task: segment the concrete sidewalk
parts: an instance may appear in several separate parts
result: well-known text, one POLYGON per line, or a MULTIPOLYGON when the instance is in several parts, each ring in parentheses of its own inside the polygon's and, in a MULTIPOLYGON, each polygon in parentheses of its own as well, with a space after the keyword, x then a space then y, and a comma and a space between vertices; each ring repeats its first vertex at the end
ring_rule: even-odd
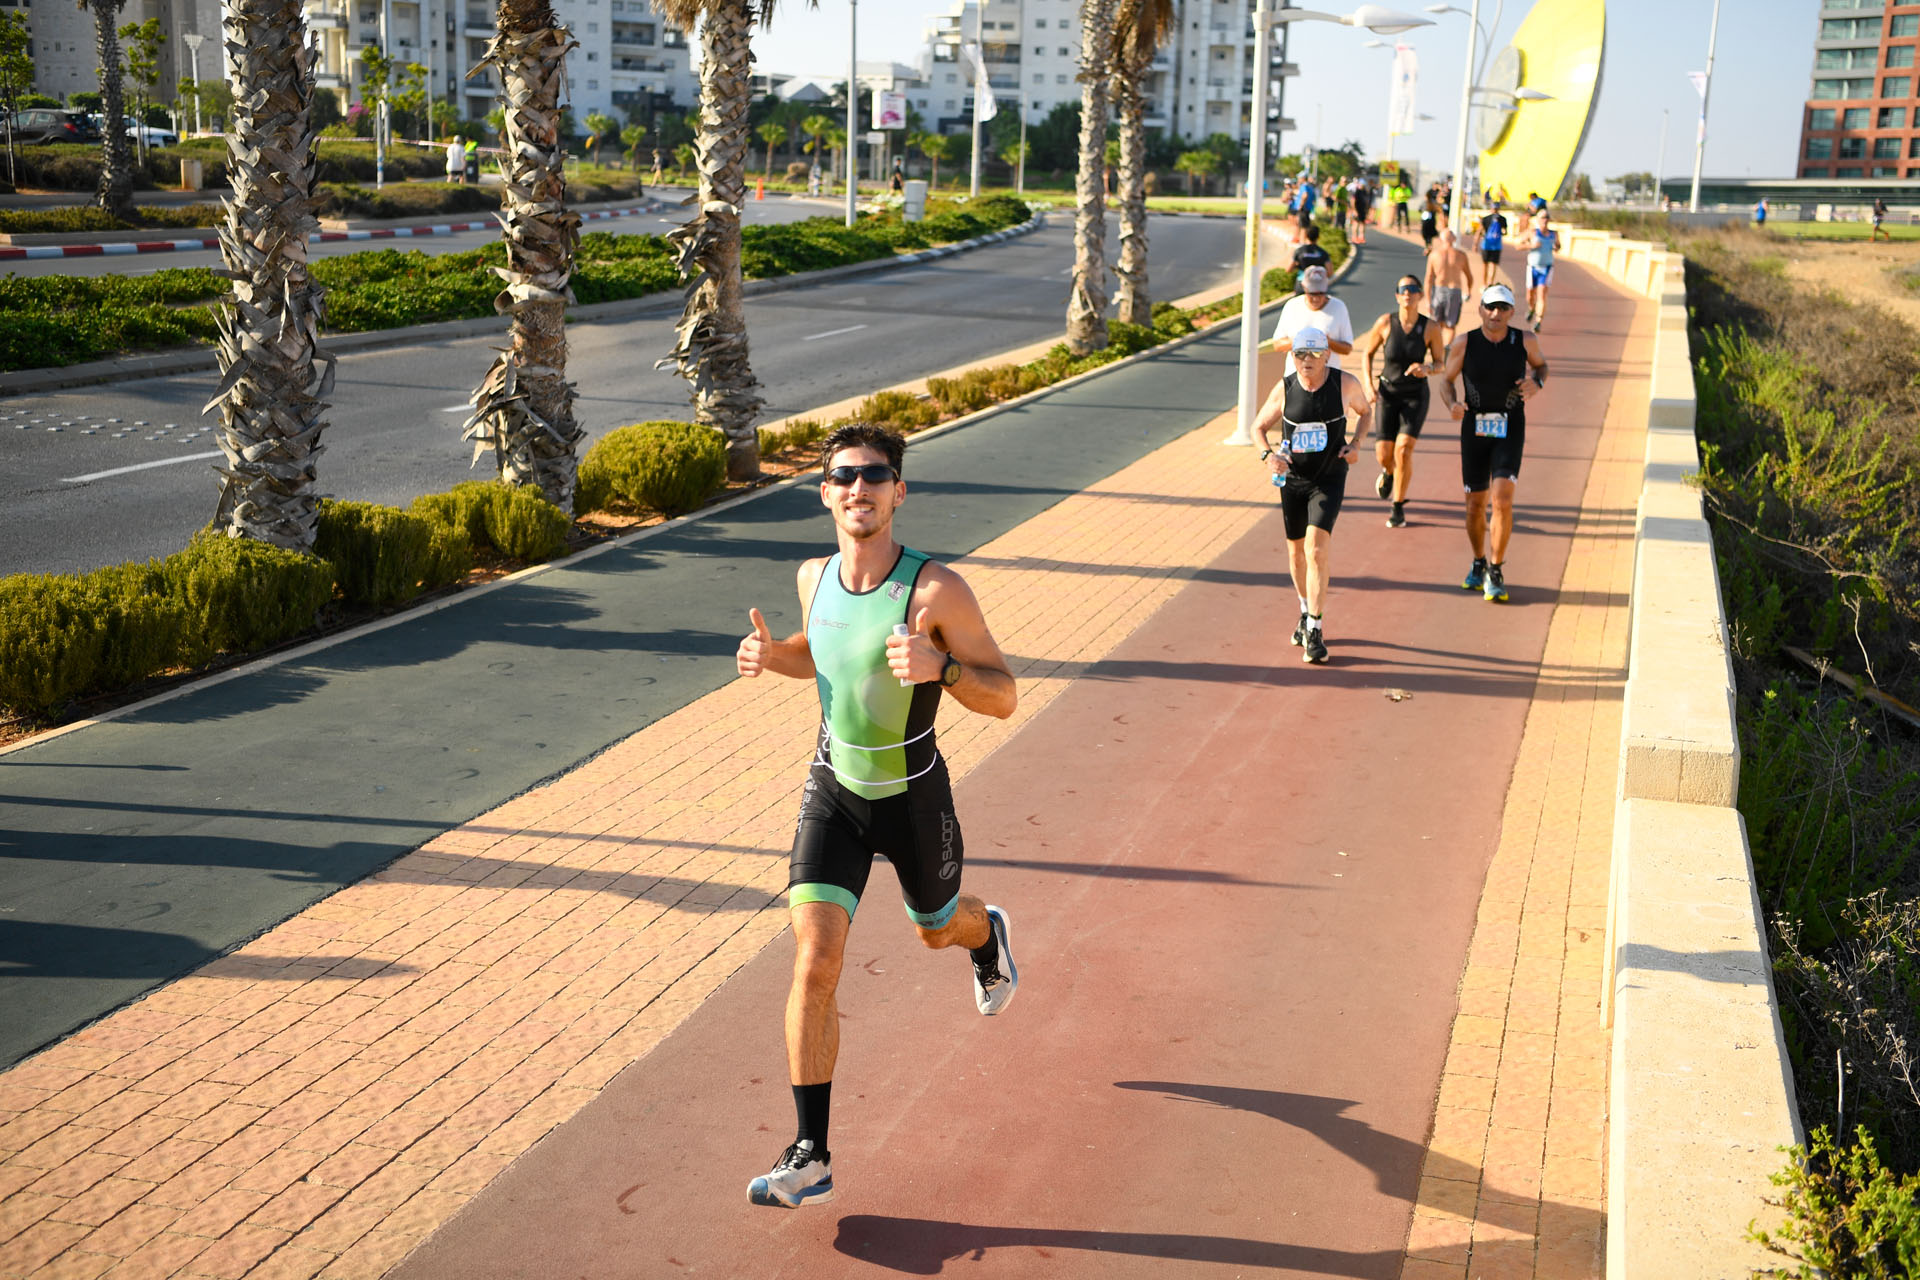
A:
MULTIPOLYGON (((1556 367, 1523 494, 1510 609, 1487 608, 1451 586, 1464 562, 1444 423, 1423 444, 1413 529, 1385 531, 1362 464, 1340 527, 1328 669, 1303 669, 1282 638, 1291 618, 1269 488, 1208 412, 1155 434, 1124 425, 1203 375, 1230 383, 1223 354, 1195 345, 1188 374, 1156 361, 1084 383, 1063 407, 1091 433, 1063 437, 1038 415, 914 448, 908 471, 929 471, 903 535, 958 559, 1021 675, 1022 711, 1005 725, 949 714, 942 729, 969 835, 969 884, 1010 897, 1028 990, 1007 1018, 984 1024, 966 1007, 964 966, 909 946, 878 874, 853 970, 838 1126, 842 1199, 816 1214, 749 1214, 738 1185, 776 1154, 789 1119, 778 1045, 786 839, 814 712, 809 686, 696 677, 585 765, 435 833, 421 830, 423 785, 404 757, 496 719, 561 729, 537 696, 422 727, 392 752, 361 732, 352 761, 315 752, 295 811, 221 815, 143 799, 144 819, 191 812, 175 839, 183 857, 206 823, 238 820, 234 849, 354 820, 368 778, 406 787, 411 818, 375 808, 360 866, 421 846, 364 881, 318 842, 287 902, 314 901, 273 929, 0 1075, 0 1275, 380 1276, 405 1257, 409 1275, 550 1274, 563 1258, 589 1274, 648 1276, 692 1268, 802 1274, 862 1264, 926 1274, 969 1252, 1009 1274, 1172 1274, 1200 1268, 1392 1276, 1469 1274, 1578 1274, 1598 1213, 1551 1162, 1592 1135, 1579 1127, 1598 978, 1584 979, 1585 882, 1607 843, 1585 801, 1611 794, 1606 682, 1623 603, 1608 400, 1631 394, 1636 307, 1569 267, 1548 346, 1556 367), (1311 770, 1281 776, 1303 741, 1316 749, 1311 770), (1516 1141, 1539 1118, 1535 1175, 1516 1141), (1454 1112, 1481 1114, 1478 1152, 1454 1112)), ((792 611, 791 565, 826 533, 798 495, 794 512, 735 515, 683 550, 718 556, 685 595, 582 604, 663 563, 659 542, 564 586, 572 624, 539 625, 556 583, 511 613, 529 662, 561 661, 588 618, 665 618, 708 636, 685 652, 711 673, 748 602, 792 611)), ((343 699, 330 724, 419 683, 422 661, 389 641, 298 667, 282 708, 250 708, 242 691, 143 727, 139 751, 203 722, 246 739, 248 717, 278 715, 283 742, 316 697, 343 699)), ((1397 258, 1382 245, 1379 268, 1347 291, 1358 325, 1384 306, 1397 258)), ((632 657, 580 675, 604 690, 630 687, 632 657)), ((253 861, 255 897, 284 875, 279 857, 253 861)), ((237 871, 193 871, 217 895, 237 871)), ((99 836, 101 859, 131 840, 99 836)))

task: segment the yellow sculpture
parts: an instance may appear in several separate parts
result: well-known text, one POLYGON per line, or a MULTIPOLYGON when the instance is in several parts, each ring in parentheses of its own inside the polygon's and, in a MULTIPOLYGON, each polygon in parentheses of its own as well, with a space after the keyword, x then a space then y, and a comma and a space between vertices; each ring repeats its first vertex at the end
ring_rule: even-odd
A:
POLYGON ((1524 201, 1530 191, 1553 200, 1578 158, 1601 82, 1605 29, 1605 0, 1537 0, 1508 47, 1489 61, 1475 98, 1480 187, 1484 197, 1503 193, 1509 203, 1524 201), (1548 94, 1551 100, 1515 99, 1516 88, 1548 94))

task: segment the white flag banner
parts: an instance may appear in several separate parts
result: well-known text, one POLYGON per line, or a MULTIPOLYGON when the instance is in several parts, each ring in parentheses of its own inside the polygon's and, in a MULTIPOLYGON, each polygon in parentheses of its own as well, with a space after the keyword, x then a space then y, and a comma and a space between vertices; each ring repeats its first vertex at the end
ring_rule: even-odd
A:
POLYGON ((1406 136, 1414 133, 1417 121, 1417 114, 1415 102, 1418 71, 1417 52, 1409 45, 1402 43, 1395 46, 1392 87, 1390 95, 1388 131, 1390 135, 1406 136))
POLYGON ((1699 71, 1688 72, 1689 78, 1697 93, 1704 99, 1707 93, 1707 76, 1705 72, 1699 71))
POLYGON ((997 106, 989 80, 981 48, 978 44, 967 43, 964 47, 974 70, 974 114, 976 123, 984 124, 992 120, 997 113, 997 106))

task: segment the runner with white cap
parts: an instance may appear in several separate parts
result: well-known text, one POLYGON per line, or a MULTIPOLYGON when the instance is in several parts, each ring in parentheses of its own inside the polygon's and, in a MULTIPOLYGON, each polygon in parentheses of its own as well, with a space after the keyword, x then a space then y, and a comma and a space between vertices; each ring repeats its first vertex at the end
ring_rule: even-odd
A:
POLYGON ((1293 338, 1301 331, 1310 327, 1321 333, 1328 351, 1330 368, 1341 368, 1340 356, 1353 351, 1354 331, 1345 303, 1330 294, 1330 277, 1324 267, 1312 266, 1299 274, 1300 292, 1281 308, 1274 332, 1274 350, 1288 352, 1285 371, 1289 376, 1297 371, 1292 354, 1293 338))
POLYGON ((1513 521, 1513 503, 1525 442, 1525 405, 1544 385, 1548 369, 1536 335, 1511 327, 1514 298, 1507 286, 1496 283, 1483 289, 1480 300, 1481 326, 1465 333, 1451 348, 1437 390, 1453 417, 1462 423, 1461 448, 1466 527, 1474 558, 1461 587, 1470 591, 1483 591, 1487 602, 1507 602, 1504 567, 1513 521), (1464 385, 1464 401, 1454 391, 1456 378, 1464 385))
POLYGON ((1300 616, 1291 643, 1303 647, 1305 662, 1324 663, 1328 657, 1322 626, 1329 574, 1330 538, 1341 506, 1348 469, 1368 428, 1370 413, 1365 391, 1356 377, 1331 366, 1330 340, 1323 330, 1307 325, 1292 334, 1290 363, 1297 361, 1298 371, 1289 371, 1265 401, 1252 427, 1275 483, 1280 489, 1290 574, 1300 604, 1300 616))

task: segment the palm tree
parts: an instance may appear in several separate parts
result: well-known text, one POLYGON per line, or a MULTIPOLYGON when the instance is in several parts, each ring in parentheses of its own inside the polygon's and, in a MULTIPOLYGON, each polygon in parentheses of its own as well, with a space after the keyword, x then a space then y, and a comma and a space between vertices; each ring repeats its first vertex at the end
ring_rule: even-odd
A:
POLYGON ((1120 248, 1116 272, 1119 278, 1118 319, 1129 324, 1151 325, 1152 313, 1148 284, 1148 248, 1146 196, 1145 82, 1153 59, 1175 27, 1173 0, 1120 0, 1116 14, 1113 88, 1120 125, 1118 171, 1118 197, 1120 205, 1120 248))
POLYGON ((630 123, 621 129, 619 139, 627 148, 626 162, 628 167, 636 171, 639 169, 639 149, 647 134, 646 126, 636 123, 630 123))
POLYGON ((800 127, 811 139, 807 146, 816 166, 826 148, 825 138, 834 128, 833 118, 824 114, 815 113, 806 117, 801 122, 800 127))
POLYGON ((1116 0, 1081 0, 1082 46, 1079 78, 1083 95, 1075 231, 1075 261, 1067 317, 1067 345, 1074 354, 1086 354, 1107 346, 1105 232, 1105 137, 1107 129, 1113 43, 1112 25, 1116 0))
POLYGON ((537 485, 549 500, 571 515, 578 466, 577 447, 584 434, 574 419, 574 391, 566 376, 567 343, 564 322, 580 219, 565 205, 560 100, 567 53, 577 46, 566 30, 557 26, 550 0, 499 0, 496 32, 483 59, 468 75, 491 66, 499 72, 504 103, 502 224, 508 265, 496 269, 508 286, 495 299, 496 312, 511 316, 510 344, 494 362, 472 397, 473 410, 462 436, 474 442, 474 461, 491 448, 500 478, 514 485, 537 485))
POLYGON ((1182 153, 1176 160, 1174 168, 1187 177, 1187 195, 1194 195, 1194 178, 1207 179, 1220 168, 1220 158, 1215 152, 1208 150, 1195 150, 1182 153))
MULTIPOLYGON (((823 136, 830 153, 829 178, 839 175, 842 155, 847 149, 848 137, 845 129, 839 126, 835 126, 828 129, 823 136)), ((848 179, 850 183, 852 178, 850 165, 848 179)))
POLYGON ((586 124, 589 134, 593 158, 592 163, 597 167, 600 163, 600 149, 604 140, 617 132, 619 126, 615 119, 601 112, 590 112, 587 117, 586 124))
POLYGON ((696 143, 699 177, 695 217, 666 237, 678 249, 680 271, 687 280, 686 301, 673 350, 657 367, 672 367, 691 383, 695 421, 714 427, 726 437, 729 480, 749 480, 759 475, 759 447, 753 422, 763 401, 750 365, 742 292, 740 222, 745 199, 744 164, 749 144, 748 119, 751 97, 751 32, 756 18, 764 25, 770 20, 778 0, 659 0, 663 18, 686 31, 699 26, 702 46, 699 125, 696 143))
POLYGON ((786 141, 788 134, 786 126, 770 118, 757 127, 756 134, 766 145, 766 158, 763 176, 770 180, 774 145, 786 141))
POLYGON ((917 145, 922 154, 927 157, 931 164, 930 190, 937 190, 938 168, 940 161, 952 158, 956 145, 955 139, 948 135, 932 133, 919 135, 917 145))
POLYGON ((122 220, 130 220, 134 214, 131 161, 126 133, 123 98, 121 56, 116 19, 126 0, 86 0, 85 6, 94 18, 99 78, 102 92, 103 136, 103 155, 96 201, 101 207, 122 220))
MULTIPOLYGON (((318 229, 311 209, 317 137, 310 124, 315 74, 307 45, 303 0, 239 0, 223 20, 228 77, 236 91, 227 167, 233 191, 219 233, 223 263, 233 279, 232 305, 219 314, 218 363, 223 375, 213 403, 220 407, 219 443, 225 456, 215 526, 232 535, 305 551, 313 544, 318 511, 315 468, 333 374, 332 358, 316 350, 325 292, 312 284, 308 264, 308 234, 318 229), (316 356, 328 365, 316 379, 316 356)), ((109 136, 124 137, 115 120, 109 119, 109 136)))

